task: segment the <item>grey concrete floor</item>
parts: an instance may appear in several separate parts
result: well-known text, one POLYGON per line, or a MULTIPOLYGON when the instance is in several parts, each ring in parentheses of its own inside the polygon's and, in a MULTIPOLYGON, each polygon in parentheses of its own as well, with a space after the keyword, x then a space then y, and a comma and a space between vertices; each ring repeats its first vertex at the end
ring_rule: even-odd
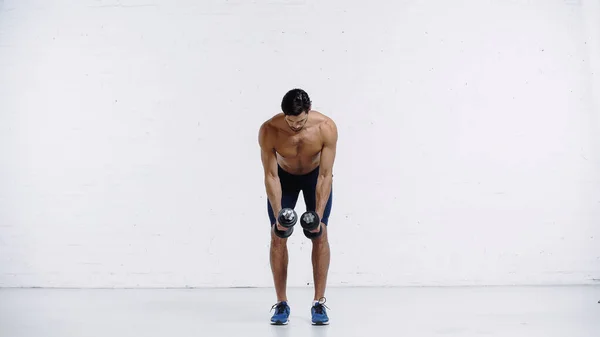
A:
POLYGON ((271 306, 275 303, 274 291, 270 289, 10 289, 0 289, 0 337, 60 337, 83 336, 90 337, 145 336, 201 337, 224 336, 280 336, 285 337, 304 336, 431 336, 594 337, 600 337, 600 286, 560 286, 556 287, 484 287, 330 288, 327 292, 327 303, 331 324, 327 326, 311 326, 310 321, 310 303, 312 299, 312 289, 294 288, 287 291, 292 312, 289 326, 271 326, 269 322, 271 306))

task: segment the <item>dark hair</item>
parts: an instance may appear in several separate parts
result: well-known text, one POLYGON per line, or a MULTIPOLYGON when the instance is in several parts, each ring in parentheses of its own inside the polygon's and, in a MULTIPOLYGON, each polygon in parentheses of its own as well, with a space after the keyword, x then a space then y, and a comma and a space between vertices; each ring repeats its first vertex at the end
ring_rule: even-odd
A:
POLYGON ((310 99, 308 95, 304 90, 295 88, 289 91, 285 94, 282 100, 281 107, 284 114, 287 115, 297 116, 304 112, 308 112, 311 108, 311 103, 310 99))

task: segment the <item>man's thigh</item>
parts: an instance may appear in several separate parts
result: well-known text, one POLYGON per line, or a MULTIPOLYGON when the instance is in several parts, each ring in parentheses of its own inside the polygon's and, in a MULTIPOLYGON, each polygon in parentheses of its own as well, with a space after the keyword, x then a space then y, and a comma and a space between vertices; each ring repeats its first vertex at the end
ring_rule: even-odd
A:
MULTIPOLYGON (((316 211, 316 188, 310 185, 310 187, 303 189, 303 195, 306 206, 307 211, 316 211)), ((332 186, 327 203, 324 210, 323 217, 320 221, 326 225, 328 225, 328 222, 332 207, 333 191, 333 186, 332 186)))

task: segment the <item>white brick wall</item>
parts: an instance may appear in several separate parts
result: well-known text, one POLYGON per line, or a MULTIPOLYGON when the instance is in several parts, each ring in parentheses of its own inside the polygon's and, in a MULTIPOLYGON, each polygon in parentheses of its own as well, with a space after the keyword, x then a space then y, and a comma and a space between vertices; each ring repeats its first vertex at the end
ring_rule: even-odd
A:
MULTIPOLYGON (((0 287, 99 287, 272 286, 268 260, 269 228, 257 140, 257 126, 278 110, 281 97, 292 86, 307 89, 317 108, 337 120, 340 135, 330 232, 332 251, 329 285, 424 285, 590 283, 600 280, 600 199, 598 131, 598 87, 599 31, 593 1, 369 1, 236 1, 146 0, 78 1, 4 0, 0 16, 0 287)), ((290 287, 312 284, 309 243, 299 230, 290 240, 290 287)))

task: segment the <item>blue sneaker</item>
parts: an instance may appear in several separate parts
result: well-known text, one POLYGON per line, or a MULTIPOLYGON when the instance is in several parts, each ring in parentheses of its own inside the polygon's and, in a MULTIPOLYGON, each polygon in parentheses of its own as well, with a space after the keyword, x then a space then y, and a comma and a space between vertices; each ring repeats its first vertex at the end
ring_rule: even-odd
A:
POLYGON ((290 308, 286 301, 282 301, 277 303, 271 308, 271 310, 275 309, 275 312, 271 318, 271 324, 274 325, 287 325, 289 321, 290 309, 290 308))
POLYGON ((329 308, 324 305, 325 301, 327 300, 323 297, 317 302, 315 302, 311 308, 312 320, 312 324, 315 325, 328 325, 329 323, 329 319, 326 311, 325 308, 329 308))

